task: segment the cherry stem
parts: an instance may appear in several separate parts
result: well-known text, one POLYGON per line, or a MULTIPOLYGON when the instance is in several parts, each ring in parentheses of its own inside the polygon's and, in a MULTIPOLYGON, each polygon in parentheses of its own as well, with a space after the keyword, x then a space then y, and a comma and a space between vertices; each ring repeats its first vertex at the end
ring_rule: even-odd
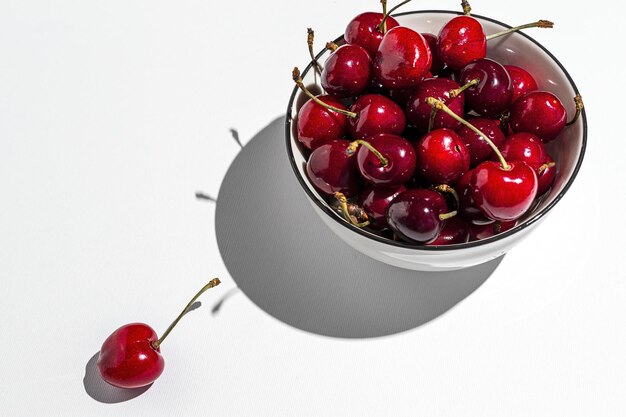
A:
POLYGON ((339 47, 336 43, 331 41, 326 43, 326 48, 332 51, 332 52, 336 51, 339 47))
POLYGON ((307 28, 308 37, 307 40, 308 47, 309 53, 316 70, 320 75, 322 71, 322 68, 315 57, 313 49, 314 39, 314 30, 311 28, 307 28))
MULTIPOLYGON (((381 22, 377 27, 378 29, 382 31, 383 34, 386 33, 386 21, 388 16, 389 16, 396 10, 405 4, 411 1, 412 0, 405 0, 394 7, 387 12, 384 12, 384 14, 383 18, 381 22)), ((383 3, 383 9, 387 8, 386 7, 386 1, 381 0, 381 3, 383 3)))
POLYGON ((442 221, 444 221, 456 216, 458 213, 457 211, 453 211, 448 213, 439 214, 439 219, 442 221))
POLYGON ((566 127, 572 125, 577 121, 581 114, 584 107, 584 104, 582 98, 580 94, 577 94, 574 98, 574 100, 576 108, 576 112, 573 118, 570 122, 566 123, 566 127))
POLYGON ((297 86, 310 98, 315 102, 320 105, 328 109, 347 116, 353 118, 357 118, 358 114, 354 112, 349 111, 335 107, 324 102, 311 93, 304 85, 299 69, 295 67, 292 72, 292 77, 297 86))
POLYGON ((180 320, 187 312, 194 302, 206 291, 220 284, 221 282, 218 278, 214 278, 201 289, 189 302, 183 310, 176 319, 172 323, 163 334, 156 342, 152 342, 152 346, 154 349, 158 349, 162 343, 172 330, 177 324, 180 320))
POLYGON ((518 31, 524 29, 537 27, 540 28, 553 28, 554 24, 553 22, 546 20, 539 20, 539 21, 515 27, 499 32, 486 36, 486 40, 488 41, 495 38, 506 35, 510 33, 518 31))
POLYGON ((463 0, 461 4, 464 14, 468 16, 470 15, 472 9, 468 1, 467 0, 463 0))
POLYGON ((553 162, 548 162, 550 163, 546 163, 540 166, 537 171, 538 175, 542 175, 544 171, 545 171, 549 168, 555 167, 557 163, 553 162))
POLYGON ((504 170, 510 170, 510 165, 506 161, 501 153, 495 144, 482 132, 477 128, 459 116, 446 106, 444 102, 433 97, 426 98, 427 103, 433 107, 443 111, 451 117, 469 128, 474 132, 480 136, 488 143, 495 153, 500 161, 501 165, 504 170))
POLYGON ((456 89, 450 90, 449 94, 451 98, 455 98, 459 96, 461 93, 475 85, 479 84, 481 80, 479 78, 475 78, 464 85, 456 89))
POLYGON ((345 195, 340 192, 336 192, 334 195, 337 200, 339 201, 344 218, 350 223, 355 226, 361 228, 368 226, 371 223, 368 221, 363 222, 359 222, 355 217, 351 216, 349 212, 347 199, 345 195))
POLYGON ((388 167, 388 159, 383 156, 378 150, 373 147, 370 143, 363 140, 356 140, 351 142, 349 146, 346 151, 348 155, 353 155, 356 151, 359 145, 363 146, 373 153, 380 161, 382 167, 388 167))
POLYGON ((437 113, 437 108, 435 107, 434 106, 431 110, 430 116, 429 118, 428 133, 429 133, 433 130, 436 117, 437 113))
POLYGON ((434 187, 435 190, 440 192, 443 193, 447 193, 452 195, 455 201, 457 209, 460 205, 460 199, 455 189, 449 185, 445 184, 441 184, 434 187))

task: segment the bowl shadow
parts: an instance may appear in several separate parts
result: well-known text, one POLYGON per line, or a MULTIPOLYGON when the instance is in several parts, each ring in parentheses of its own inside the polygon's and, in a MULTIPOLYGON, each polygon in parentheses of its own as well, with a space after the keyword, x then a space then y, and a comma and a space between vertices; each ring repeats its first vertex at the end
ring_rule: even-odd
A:
POLYGON ((321 335, 344 338, 368 338, 386 336, 413 329, 444 314, 479 287, 496 269, 503 257, 478 266, 452 272, 423 272, 401 269, 369 258, 343 243, 322 221, 314 211, 294 175, 285 151, 284 133, 285 117, 273 121, 250 140, 232 163, 220 188, 215 215, 217 243, 225 265, 240 289, 258 306, 273 317, 295 328, 321 335))

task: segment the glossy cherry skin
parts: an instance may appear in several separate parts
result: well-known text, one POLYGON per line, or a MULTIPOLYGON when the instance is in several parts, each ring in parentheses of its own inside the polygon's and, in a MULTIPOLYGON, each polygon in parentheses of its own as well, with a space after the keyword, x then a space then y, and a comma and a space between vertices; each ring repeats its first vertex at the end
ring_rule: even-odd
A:
POLYGON ((469 238, 469 233, 470 227, 464 219, 458 216, 455 216, 445 221, 445 223, 437 238, 429 243, 428 246, 436 246, 466 243, 469 238))
POLYGON ((309 179, 316 189, 327 195, 333 195, 338 191, 349 197, 357 195, 361 186, 361 182, 356 163, 356 159, 351 156, 348 152, 350 142, 343 140, 335 140, 326 143, 315 149, 310 155, 306 165, 306 172, 309 179))
POLYGON ((357 114, 356 118, 349 118, 348 123, 348 130, 352 139, 365 139, 376 134, 383 133, 387 133, 395 135, 399 135, 404 131, 406 124, 406 118, 402 108, 389 98, 378 94, 366 94, 358 98, 352 105, 349 110, 357 114))
POLYGON ((432 55, 427 42, 422 35, 406 27, 398 26, 387 31, 375 55, 373 64, 375 78, 387 89, 401 89, 415 87, 421 82, 430 69, 432 61, 432 55))
POLYGON ((371 61, 370 56, 366 50, 358 45, 350 44, 346 44, 333 51, 326 61, 321 76, 321 85, 327 93, 339 98, 351 97, 359 95, 370 85, 371 71, 371 61))
POLYGON ((417 160, 417 172, 433 184, 455 184, 461 177, 470 168, 470 156, 462 140, 453 130, 447 129, 437 129, 423 136, 415 145, 417 160))
POLYGON ((460 179, 455 186, 455 189, 459 197, 460 202, 458 210, 459 215, 461 216, 469 222, 477 224, 489 224, 494 222, 494 220, 487 218, 483 212, 478 208, 471 194, 470 186, 471 178, 473 174, 473 169, 469 169, 460 179))
POLYGON ((97 366, 103 379, 110 384, 122 388, 136 388, 148 385, 155 381, 163 373, 165 363, 159 349, 153 348, 152 344, 158 340, 156 332, 148 325, 141 323, 131 323, 123 326, 114 331, 104 342, 101 348, 97 362, 97 366))
MULTIPOLYGON (((367 12, 357 15, 347 26, 344 34, 344 38, 348 44, 356 44, 362 47, 373 57, 376 53, 384 35, 378 28, 383 18, 383 13, 367 12)), ((389 16, 386 20, 387 30, 400 25, 394 18, 389 16)))
POLYGON ((370 223, 369 227, 378 230, 382 230, 388 228, 387 217, 387 210, 391 202, 399 194, 407 190, 405 186, 401 185, 400 186, 390 187, 370 186, 364 189, 359 195, 358 203, 363 209, 368 216, 370 223))
POLYGON ((513 88, 510 76, 504 67, 495 61, 487 58, 472 61, 461 70, 459 84, 464 85, 474 79, 480 79, 479 83, 469 88, 465 92, 465 99, 468 106, 480 115, 488 117, 497 117, 509 108, 513 95, 513 88))
POLYGON ((478 165, 474 170, 470 184, 471 195, 477 206, 487 217, 497 221, 510 221, 518 219, 530 208, 536 196, 538 187, 538 181, 534 170, 523 162, 513 161, 507 161, 510 166, 508 170, 503 169, 499 162, 485 161, 478 165))
POLYGON ((538 86, 535 79, 529 72, 522 68, 517 66, 509 65, 504 65, 505 68, 509 74, 511 78, 513 89, 513 96, 512 101, 516 101, 515 100, 528 92, 534 91, 538 89, 538 86))
MULTIPOLYGON (((521 132, 510 135, 499 148, 500 151, 506 160, 519 161, 524 162, 536 171, 546 162, 548 155, 543 144, 538 136, 529 133, 521 132)), ((495 154, 491 159, 497 161, 495 154)))
POLYGON ((538 188, 537 195, 540 196, 546 193, 551 187, 555 180, 557 171, 557 166, 548 166, 552 163, 554 163, 553 159, 548 155, 545 162, 546 166, 538 170, 538 188))
POLYGON ((383 166, 379 158, 365 146, 360 146, 356 153, 357 164, 359 171, 364 179, 370 184, 382 186, 394 186, 403 184, 413 176, 416 165, 416 158, 414 149, 412 143, 399 136, 388 134, 378 134, 367 138, 367 142, 387 159, 387 165, 383 166))
POLYGON ((567 113, 560 99, 550 92, 542 91, 532 91, 517 99, 512 105, 510 109, 510 114, 509 125, 514 132, 526 132, 536 134, 545 143, 555 139, 565 127, 567 119, 567 113))
POLYGON ((457 16, 443 26, 438 35, 438 50, 441 60, 448 66, 455 70, 459 70, 472 61, 486 57, 486 37, 482 25, 475 19, 469 16, 457 16))
POLYGON ((396 235, 403 240, 413 243, 427 243, 435 239, 439 234, 443 226, 444 222, 440 220, 439 215, 447 212, 447 205, 444 198, 438 193, 434 191, 426 189, 410 189, 398 195, 390 204, 387 211, 387 219, 389 226, 396 235))
MULTIPOLYGON (((465 144, 470 155, 470 166, 475 167, 481 162, 488 159, 492 155, 493 150, 489 144, 482 137, 463 124, 456 132, 462 139, 465 144)), ((480 118, 470 119, 470 123, 484 134, 498 147, 504 142, 506 138, 500 127, 500 121, 496 119, 480 118)))
MULTIPOLYGON (((459 84, 449 79, 443 78, 431 78, 425 80, 417 86, 413 93, 408 100, 406 106, 406 116, 408 122, 423 132, 427 132, 428 130, 432 108, 426 101, 430 97, 443 101, 454 113, 461 117, 464 117, 464 92, 452 99, 449 91, 459 88, 459 84)), ((445 128, 452 129, 457 128, 461 124, 443 111, 437 111, 434 122, 433 129, 445 128)))
POLYGON ((424 38, 427 42, 431 51, 432 57, 432 62, 430 70, 431 75, 436 75, 440 73, 444 68, 445 64, 444 63, 439 56, 437 41, 437 37, 433 34, 429 33, 421 33, 424 38))
MULTIPOLYGON (((348 125, 347 116, 328 109, 312 100, 308 100, 301 108, 298 113, 297 124, 297 136, 300 143, 309 149, 314 149, 326 142, 344 137, 348 131, 348 125)), ((316 96, 323 102, 343 110, 348 110, 338 99, 328 95, 316 96)))
POLYGON ((494 222, 490 224, 479 225, 475 224, 470 224, 469 240, 473 241, 485 239, 491 237, 509 230, 516 226, 517 222, 516 220, 508 222, 494 222))

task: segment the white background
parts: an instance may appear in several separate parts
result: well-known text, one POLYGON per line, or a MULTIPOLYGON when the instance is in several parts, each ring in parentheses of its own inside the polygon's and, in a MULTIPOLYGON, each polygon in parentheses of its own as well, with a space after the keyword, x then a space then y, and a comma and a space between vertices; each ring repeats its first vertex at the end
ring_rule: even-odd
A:
MULTIPOLYGON (((315 27, 318 46, 342 33, 347 22, 359 12, 379 9, 378 1, 242 1, 0 0, 0 414, 8 416, 194 416, 207 415, 304 416, 527 415, 622 416, 626 405, 626 273, 624 269, 623 173, 626 148, 622 131, 623 15, 617 1, 580 5, 570 2, 473 0, 474 12, 514 24, 545 18, 556 21, 555 30, 535 30, 530 34, 555 54, 568 69, 585 98, 590 131, 587 156, 576 183, 543 224, 508 255, 481 288, 443 316, 421 327, 388 337, 369 339, 337 339, 304 332, 272 318, 238 291, 226 300, 218 314, 210 313, 214 303, 236 286, 220 257, 214 231, 215 205, 194 199, 196 189, 217 196, 223 175, 239 150, 228 129, 237 128, 243 143, 285 111, 293 66, 307 63, 306 27, 315 27), (186 317, 163 346, 167 370, 150 389, 127 401, 109 404, 90 397, 83 383, 86 366, 110 331, 127 322, 144 321, 161 333, 191 296, 212 276, 221 276, 223 284, 202 297, 203 306, 186 317)), ((419 1, 402 9, 458 9, 457 1, 419 1)))

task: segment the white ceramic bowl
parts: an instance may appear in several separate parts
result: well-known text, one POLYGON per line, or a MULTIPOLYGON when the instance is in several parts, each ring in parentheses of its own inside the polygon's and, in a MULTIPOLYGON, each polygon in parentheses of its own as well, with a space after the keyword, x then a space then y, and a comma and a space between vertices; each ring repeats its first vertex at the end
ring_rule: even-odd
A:
MULTIPOLYGON (((295 134, 298 108, 307 100, 295 87, 289 101, 286 120, 286 133, 287 151, 295 174, 314 209, 328 227, 353 248, 372 258, 398 267, 427 271, 440 271, 461 269, 487 262, 504 254, 518 243, 540 224, 568 190, 574 180, 583 160, 586 146, 587 124, 584 109, 577 123, 566 128, 557 139, 547 145, 548 151, 557 163, 558 170, 555 182, 552 188, 536 207, 521 220, 516 227, 490 238, 469 243, 445 246, 417 246, 388 239, 351 225, 330 207, 309 181, 305 172, 306 158, 295 134)), ((574 82, 560 62, 547 50, 528 35, 518 32, 488 42, 488 56, 503 64, 517 65, 529 70, 537 80, 540 89, 550 91, 557 95, 566 107, 570 119, 575 112, 573 98, 578 92, 574 82)), ((436 35, 444 24, 459 13, 451 11, 418 11, 399 14, 394 16, 400 24, 422 33, 429 32, 436 35)), ((511 27, 490 18, 473 15, 483 26, 487 35, 511 27)), ((310 65, 302 72, 305 85, 314 84, 314 75, 310 65)), ((324 49, 316 58, 323 63, 329 51, 324 49)))

